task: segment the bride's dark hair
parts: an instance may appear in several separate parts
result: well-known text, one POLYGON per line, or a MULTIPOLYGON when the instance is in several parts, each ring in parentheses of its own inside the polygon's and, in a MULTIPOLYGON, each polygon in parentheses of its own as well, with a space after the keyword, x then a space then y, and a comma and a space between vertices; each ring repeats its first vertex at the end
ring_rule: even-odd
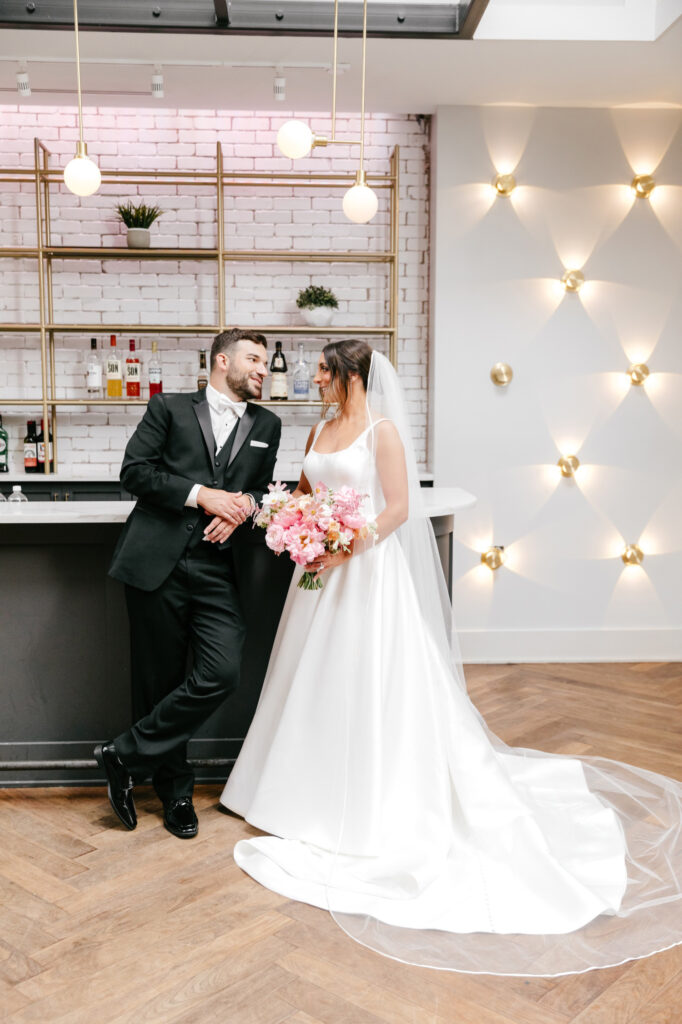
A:
POLYGON ((349 379, 351 374, 358 374, 366 391, 367 387, 372 357, 372 349, 365 341, 350 338, 331 342, 323 348, 323 357, 331 373, 330 384, 328 390, 328 398, 342 407, 347 400, 349 392, 349 379))

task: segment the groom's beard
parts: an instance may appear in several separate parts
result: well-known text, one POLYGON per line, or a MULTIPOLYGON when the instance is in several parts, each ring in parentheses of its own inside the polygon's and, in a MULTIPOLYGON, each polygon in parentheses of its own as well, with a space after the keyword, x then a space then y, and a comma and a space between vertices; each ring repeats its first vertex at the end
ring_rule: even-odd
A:
POLYGON ((254 376, 251 372, 244 373, 232 372, 228 371, 226 375, 226 383, 232 392, 244 401, 255 398, 260 398, 262 393, 262 378, 254 376))

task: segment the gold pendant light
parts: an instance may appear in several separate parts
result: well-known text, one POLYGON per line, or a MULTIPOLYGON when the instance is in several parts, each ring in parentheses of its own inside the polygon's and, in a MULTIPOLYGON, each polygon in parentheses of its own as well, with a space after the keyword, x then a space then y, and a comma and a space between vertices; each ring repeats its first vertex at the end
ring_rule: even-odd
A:
POLYGON ((83 139, 83 128, 79 46, 77 0, 74 0, 74 23, 76 50, 77 85, 78 103, 79 129, 79 141, 76 148, 76 155, 67 165, 64 170, 64 181, 67 188, 74 194, 81 197, 85 197, 94 194, 98 189, 101 183, 101 176, 98 166, 87 156, 87 146, 83 139))
POLYGON ((376 214, 378 207, 378 196, 366 183, 366 174, 364 170, 364 138, 365 104, 367 13, 368 0, 364 0, 363 6, 361 97, 361 127, 360 140, 336 140, 336 103, 338 36, 338 16, 339 0, 335 0, 334 7, 332 108, 331 114, 332 126, 331 138, 316 135, 305 122, 294 119, 285 122, 278 131, 277 144, 284 156, 293 159, 297 159, 307 156, 313 148, 336 144, 345 145, 360 145, 360 165, 357 172, 354 185, 344 194, 343 209, 348 218, 357 223, 367 223, 376 214))

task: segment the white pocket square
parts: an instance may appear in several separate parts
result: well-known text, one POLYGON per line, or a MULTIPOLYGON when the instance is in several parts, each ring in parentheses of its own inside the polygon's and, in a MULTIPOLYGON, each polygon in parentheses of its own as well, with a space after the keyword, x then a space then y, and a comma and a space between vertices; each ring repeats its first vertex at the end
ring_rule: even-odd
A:
POLYGON ((257 447, 264 448, 266 448, 270 446, 266 443, 261 441, 255 440, 251 440, 249 445, 257 447))

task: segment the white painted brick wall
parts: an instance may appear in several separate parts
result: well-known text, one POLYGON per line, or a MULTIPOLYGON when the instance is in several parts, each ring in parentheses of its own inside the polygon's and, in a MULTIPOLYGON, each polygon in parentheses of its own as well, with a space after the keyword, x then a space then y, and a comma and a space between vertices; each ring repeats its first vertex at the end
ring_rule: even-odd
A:
MULTIPOLYGON (((102 169, 215 170, 216 141, 222 142, 225 171, 291 170, 292 164, 275 147, 276 132, 286 116, 248 112, 85 108, 84 129, 90 154, 102 169)), ((415 443, 422 468, 427 464, 427 354, 429 263, 429 188, 424 147, 429 143, 414 118, 376 114, 367 118, 365 163, 368 173, 387 173, 392 147, 400 145, 399 367, 408 395, 415 443)), ((206 324, 217 322, 216 265, 199 261, 70 261, 53 262, 54 318, 61 323, 206 324)), ((352 225, 340 209, 343 188, 315 189, 306 194, 299 187, 227 186, 225 192, 225 235, 227 247, 243 250, 371 250, 389 248, 388 194, 381 192, 379 213, 369 225, 352 225)), ((226 265, 227 321, 242 325, 295 325, 301 322, 295 301, 299 289, 317 281, 333 289, 340 302, 336 322, 351 327, 383 325, 388 319, 389 268, 380 264, 335 264, 243 261, 226 265)), ((51 186, 51 241, 59 245, 125 245, 125 229, 116 216, 115 205, 133 196, 161 206, 165 213, 153 227, 153 246, 213 247, 216 236, 215 193, 212 186, 103 186, 95 196, 80 200, 60 186, 51 186)), ((123 449, 141 414, 139 408, 90 409, 59 412, 59 469, 74 473, 118 473, 123 449)), ((33 138, 37 135, 52 151, 51 165, 62 168, 73 154, 77 137, 76 114, 73 108, 0 106, 0 166, 33 166, 33 138)), ((38 395, 40 388, 39 334, 0 334, 0 410, 9 433, 12 468, 22 469, 21 444, 29 411, 2 407, 2 398, 38 395)), ((147 393, 146 367, 153 337, 159 342, 166 391, 193 390, 200 349, 210 347, 211 336, 134 335, 143 364, 143 395, 147 393)), ((0 322, 32 323, 40 319, 35 261, 1 260, 0 322)), ((33 185, 0 184, 0 247, 36 244, 36 223, 33 185)), ((83 371, 90 336, 62 333, 56 338, 57 397, 86 397, 83 371)), ((296 478, 307 433, 318 416, 313 412, 282 408, 283 434, 276 474, 282 478, 296 478)), ((358 152, 339 145, 331 155, 319 150, 295 166, 302 171, 355 171, 358 152)), ((337 135, 358 136, 358 119, 344 114, 337 119, 337 135)), ((327 117, 296 113, 322 135, 331 133, 327 117)), ((304 340, 312 367, 324 342, 322 337, 304 340)), ((300 338, 282 337, 291 365, 300 338)), ((378 338, 372 343, 386 352, 388 339, 378 338)), ((119 346, 127 347, 129 334, 119 334, 119 346)))

